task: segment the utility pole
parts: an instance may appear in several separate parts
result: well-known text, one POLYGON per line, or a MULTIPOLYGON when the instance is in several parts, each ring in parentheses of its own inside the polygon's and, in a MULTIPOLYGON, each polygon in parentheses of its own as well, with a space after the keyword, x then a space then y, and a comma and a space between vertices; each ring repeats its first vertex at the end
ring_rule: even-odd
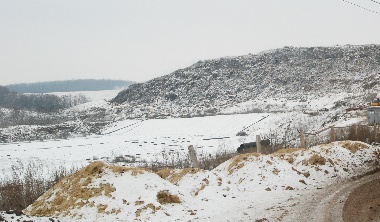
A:
POLYGON ((261 139, 260 135, 256 135, 256 139, 257 153, 262 153, 261 144, 261 139))
POLYGON ((335 131, 334 126, 330 126, 331 132, 330 138, 331 142, 335 142, 335 131))
POLYGON ((300 130, 300 148, 305 148, 305 139, 304 130, 302 127, 300 130))
POLYGON ((199 168, 199 163, 197 159, 196 152, 193 146, 194 145, 190 145, 188 148, 188 152, 189 152, 190 159, 192 162, 193 169, 194 168, 199 168))

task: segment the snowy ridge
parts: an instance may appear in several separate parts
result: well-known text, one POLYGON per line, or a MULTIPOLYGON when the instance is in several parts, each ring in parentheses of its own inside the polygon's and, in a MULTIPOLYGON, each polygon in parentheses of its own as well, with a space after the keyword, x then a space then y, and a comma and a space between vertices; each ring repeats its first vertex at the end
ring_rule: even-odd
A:
POLYGON ((63 179, 24 211, 27 215, 53 217, 54 216, 63 221, 130 221, 134 220, 145 221, 203 221, 254 220, 264 218, 270 221, 286 216, 286 210, 298 204, 294 198, 301 194, 309 194, 316 190, 363 173, 372 168, 379 160, 380 148, 359 142, 343 141, 314 147, 308 150, 301 149, 285 150, 269 155, 262 155, 255 153, 240 155, 228 161, 211 171, 205 171, 194 169, 173 170, 165 169, 160 171, 156 174, 147 170, 106 165, 101 162, 94 162, 78 172, 63 179), (280 202, 283 209, 273 210, 273 206, 279 206, 280 202))
MULTIPOLYGON (((125 115, 132 117, 137 115, 152 118, 167 116, 189 116, 212 115, 218 114, 231 107, 254 99, 263 101, 267 98, 306 101, 312 98, 321 97, 331 94, 344 93, 348 94, 352 93, 356 97, 343 106, 358 106, 366 103, 366 96, 368 92, 378 90, 376 82, 380 77, 380 45, 364 45, 362 46, 329 47, 295 48, 291 46, 258 54, 201 61, 187 68, 177 70, 170 74, 142 83, 132 85, 127 89, 119 93, 111 102, 123 105, 125 115)), ((260 110, 261 106, 256 106, 255 109, 260 110)))

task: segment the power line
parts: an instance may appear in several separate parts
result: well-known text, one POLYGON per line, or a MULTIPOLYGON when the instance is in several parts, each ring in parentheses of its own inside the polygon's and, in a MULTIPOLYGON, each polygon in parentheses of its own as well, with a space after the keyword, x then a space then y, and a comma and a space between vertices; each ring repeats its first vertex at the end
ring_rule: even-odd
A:
MULTIPOLYGON (((380 12, 375 11, 361 6, 351 2, 345 0, 341 0, 347 3, 355 6, 370 12, 375 13, 380 15, 380 12)), ((376 1, 372 0, 370 0, 374 2, 376 1)), ((376 3, 378 3, 377 1, 376 3)))
POLYGON ((380 2, 374 1, 376 0, 369 0, 375 3, 380 4, 380 2))

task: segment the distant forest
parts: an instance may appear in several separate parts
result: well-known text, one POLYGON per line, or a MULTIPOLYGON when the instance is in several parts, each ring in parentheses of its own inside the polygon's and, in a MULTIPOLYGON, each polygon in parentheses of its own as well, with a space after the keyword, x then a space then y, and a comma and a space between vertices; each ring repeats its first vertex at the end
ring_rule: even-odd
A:
POLYGON ((36 93, 24 94, 11 91, 6 87, 0 85, 0 128, 4 128, 17 125, 38 125, 57 124, 62 123, 63 120, 59 114, 59 111, 68 108, 90 101, 82 94, 76 95, 67 95, 59 96, 52 94, 36 93))
MULTIPOLYGON (((58 96, 51 94, 45 94, 41 93, 33 94, 25 94, 13 92, 6 87, 0 85, 0 108, 5 108, 17 110, 28 110, 40 112, 45 113, 49 113, 58 111, 58 110, 67 108, 88 102, 88 99, 83 95, 78 95, 74 96, 68 95, 62 96, 58 96)), ((0 116, 1 117, 3 113, 1 111, 0 116)))
POLYGON ((125 88, 135 82, 130 81, 118 80, 106 80, 84 79, 79 80, 54 81, 46 82, 29 83, 19 84, 14 84, 6 86, 9 90, 20 93, 39 93, 62 92, 85 91, 92 91, 111 90, 121 88, 125 88))

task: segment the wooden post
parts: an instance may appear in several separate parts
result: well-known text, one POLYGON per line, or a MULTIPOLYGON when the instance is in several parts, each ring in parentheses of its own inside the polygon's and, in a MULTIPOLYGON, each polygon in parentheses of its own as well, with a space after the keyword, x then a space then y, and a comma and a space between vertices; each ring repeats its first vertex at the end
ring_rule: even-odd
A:
POLYGON ((261 140, 260 135, 256 135, 256 139, 257 153, 262 153, 261 144, 261 140))
POLYGON ((305 148, 305 139, 304 130, 302 127, 300 130, 300 148, 305 148))
POLYGON ((335 142, 335 131, 334 126, 329 127, 331 128, 331 133, 330 138, 331 142, 335 142))
POLYGON ((376 121, 373 126, 374 128, 373 133, 374 131, 374 142, 377 142, 377 126, 376 121))
POLYGON ((357 123, 354 127, 356 128, 354 128, 355 132, 355 140, 358 141, 359 140, 358 135, 358 127, 357 123))
POLYGON ((193 146, 191 144, 188 148, 188 152, 189 152, 190 159, 192 162, 193 169, 194 168, 199 168, 199 163, 197 159, 196 152, 193 146))

